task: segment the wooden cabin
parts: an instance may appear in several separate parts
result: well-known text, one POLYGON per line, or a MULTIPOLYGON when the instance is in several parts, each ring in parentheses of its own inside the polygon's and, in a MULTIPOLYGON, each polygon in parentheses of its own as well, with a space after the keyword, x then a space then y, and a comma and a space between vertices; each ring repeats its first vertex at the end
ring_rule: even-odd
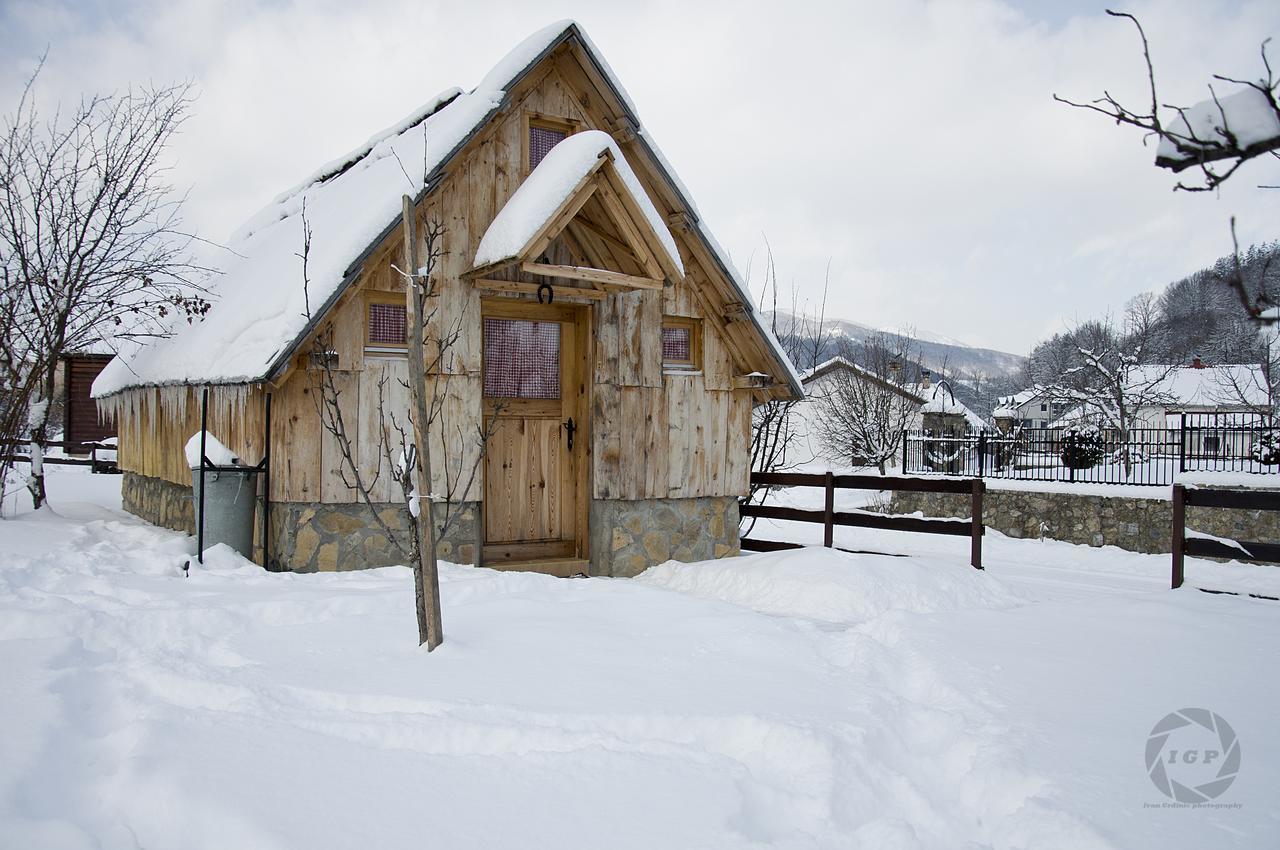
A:
POLYGON ((434 465, 433 492, 456 491, 459 475, 478 462, 476 485, 461 496, 466 508, 439 544, 445 560, 561 574, 632 575, 660 561, 717 558, 738 552, 738 499, 748 491, 752 404, 802 395, 799 379, 686 191, 640 122, 630 99, 579 25, 564 21, 530 36, 469 92, 452 89, 278 198, 232 237, 233 256, 213 290, 217 300, 204 320, 110 365, 93 387, 100 406, 118 424, 125 507, 153 523, 190 531, 194 526, 184 443, 199 430, 202 391, 208 389, 208 430, 250 464, 267 457, 269 525, 264 538, 267 567, 302 571, 359 568, 403 561, 369 511, 397 523, 402 501, 375 444, 380 392, 385 410, 407 410, 402 195, 412 194, 418 234, 433 220, 444 226, 433 323, 459 328, 456 343, 430 379, 448 416, 431 437, 449 463, 434 465), (358 466, 370 478, 374 509, 364 504, 343 473, 338 445, 319 423, 314 339, 323 333, 358 466), (492 433, 482 453, 473 434, 492 433))
POLYGON ((63 439, 70 454, 88 453, 84 445, 116 436, 114 427, 100 417, 91 393, 92 384, 110 360, 113 355, 94 351, 77 351, 64 354, 61 358, 60 388, 64 418, 63 439))

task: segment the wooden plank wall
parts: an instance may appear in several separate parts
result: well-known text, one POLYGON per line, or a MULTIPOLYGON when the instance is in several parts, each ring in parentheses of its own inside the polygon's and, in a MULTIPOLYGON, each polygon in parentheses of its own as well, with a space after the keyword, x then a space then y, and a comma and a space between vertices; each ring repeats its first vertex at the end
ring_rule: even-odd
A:
MULTIPOLYGON (((118 464, 121 469, 161 479, 184 486, 191 486, 191 474, 185 456, 185 445, 190 438, 199 432, 201 395, 197 387, 146 389, 129 390, 120 401, 120 411, 116 416, 119 443, 118 464)), ((212 391, 208 419, 208 430, 248 464, 255 464, 261 460, 264 447, 263 395, 257 387, 229 392, 212 391)))
MULTIPOLYGON (((710 274, 676 231, 690 281, 663 291, 612 294, 594 307, 595 366, 592 387, 592 490, 595 498, 626 499, 742 495, 748 488, 751 391, 733 389, 733 376, 746 368, 735 364, 718 322, 704 313, 707 302, 690 288, 710 274), (661 322, 664 314, 703 318, 704 371, 695 375, 664 375, 661 368, 661 322)), ((445 224, 440 293, 434 300, 436 323, 429 335, 459 325, 464 331, 434 380, 445 397, 446 422, 432 434, 438 449, 448 433, 452 445, 466 445, 447 470, 437 464, 433 489, 440 492, 470 468, 477 451, 473 437, 481 423, 480 294, 464 277, 486 228, 523 180, 527 113, 557 117, 587 128, 610 129, 597 100, 568 82, 564 58, 547 64, 522 85, 509 109, 462 153, 441 185, 419 209, 420 218, 437 218, 445 224)), ((385 463, 377 446, 377 394, 383 378, 388 410, 406 410, 404 360, 366 357, 363 350, 364 291, 403 291, 393 264, 402 264, 398 230, 367 261, 361 278, 332 311, 333 349, 338 352, 344 416, 350 434, 358 441, 358 466, 371 476, 385 463)), ((322 430, 304 353, 283 383, 273 389, 273 500, 354 502, 358 495, 341 481, 338 447, 322 430)), ((121 439, 122 467, 183 484, 191 483, 180 448, 198 427, 198 395, 181 418, 155 418, 153 403, 121 439), (140 437, 152 426, 162 429, 153 440, 140 437)), ((256 393, 241 414, 243 423, 217 419, 210 429, 252 462, 261 457, 261 425, 250 409, 261 410, 261 395, 256 393)), ((371 488, 378 500, 399 498, 383 469, 371 488)), ((478 479, 471 498, 481 498, 478 479)))

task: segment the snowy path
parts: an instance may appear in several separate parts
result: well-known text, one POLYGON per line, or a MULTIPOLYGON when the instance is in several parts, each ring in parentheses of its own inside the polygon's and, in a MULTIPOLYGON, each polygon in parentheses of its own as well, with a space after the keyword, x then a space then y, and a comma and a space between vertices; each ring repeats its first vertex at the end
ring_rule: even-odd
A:
MULTIPOLYGON (((7 847, 661 847, 1274 847, 1280 827, 1270 793, 1280 782, 1280 740, 1270 716, 1280 696, 1272 674, 1280 622, 1277 603, 1161 589, 1155 568, 1109 551, 995 538, 988 574, 967 569, 963 539, 927 539, 912 558, 857 556, 816 550, 653 569, 637 580, 561 580, 456 567, 443 572, 447 643, 431 656, 414 647, 410 576, 404 569, 304 576, 269 574, 222 552, 185 580, 178 567, 191 542, 114 512, 100 477, 59 480, 75 496, 53 502, 63 516, 27 515, 0 524, 0 729, 0 844, 7 847), (1245 749, 1245 769, 1227 796, 1239 810, 1144 810, 1162 798, 1146 777, 1142 747, 1152 724, 1172 709, 1202 704, 1231 718, 1245 749)), ((1264 581, 1223 567, 1212 567, 1215 581, 1264 581)))

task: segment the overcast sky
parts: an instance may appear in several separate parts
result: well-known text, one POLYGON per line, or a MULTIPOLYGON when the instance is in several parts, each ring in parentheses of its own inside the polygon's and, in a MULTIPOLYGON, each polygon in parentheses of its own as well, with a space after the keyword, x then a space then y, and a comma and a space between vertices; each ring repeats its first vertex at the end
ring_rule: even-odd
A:
MULTIPOLYGON (((520 38, 560 17, 580 20, 631 93, 643 121, 692 192, 706 220, 759 291, 767 235, 781 280, 814 303, 830 263, 829 314, 876 326, 911 326, 973 344, 1024 353, 1039 339, 1073 321, 1120 309, 1128 298, 1209 263, 1229 248, 1228 218, 1236 214, 1243 243, 1280 238, 1280 192, 1256 189, 1257 183, 1280 183, 1280 162, 1251 162, 1218 195, 1172 193, 1173 176, 1155 169, 1139 132, 1052 102, 1052 92, 1085 100, 1106 88, 1136 104, 1144 99, 1144 72, 1134 31, 1093 2, 850 2, 840 3, 544 2, 193 2, 69 2, 0 0, 0 98, 7 113, 41 52, 50 49, 39 92, 45 103, 144 81, 194 80, 200 92, 193 117, 176 146, 175 182, 192 190, 184 218, 199 235, 220 241, 271 198, 449 85, 471 88, 520 38)), ((1188 105, 1205 97, 1209 75, 1258 76, 1261 39, 1280 35, 1280 3, 1164 2, 1126 5, 1143 19, 1151 39, 1163 99, 1188 105)))

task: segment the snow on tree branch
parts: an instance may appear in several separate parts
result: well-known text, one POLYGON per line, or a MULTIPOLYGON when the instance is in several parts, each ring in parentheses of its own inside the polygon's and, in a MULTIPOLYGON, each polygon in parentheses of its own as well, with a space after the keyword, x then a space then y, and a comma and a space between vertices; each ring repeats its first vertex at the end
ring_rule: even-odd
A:
POLYGON ((1270 39, 1262 41, 1260 51, 1264 74, 1258 80, 1241 80, 1215 74, 1212 79, 1240 88, 1231 94, 1220 94, 1211 82, 1208 87, 1211 97, 1189 108, 1161 102, 1157 90, 1154 67, 1147 35, 1137 17, 1129 13, 1106 10, 1108 15, 1131 20, 1140 37, 1147 74, 1149 101, 1140 109, 1126 107, 1107 91, 1099 98, 1086 102, 1077 102, 1053 94, 1055 101, 1102 114, 1118 123, 1137 127, 1158 138, 1155 165, 1177 174, 1189 169, 1198 169, 1199 182, 1177 182, 1175 189, 1193 192, 1213 190, 1230 178, 1246 162, 1267 154, 1280 158, 1280 80, 1273 71, 1267 52, 1270 39), (1161 110, 1166 112, 1167 120, 1162 119, 1161 110))

